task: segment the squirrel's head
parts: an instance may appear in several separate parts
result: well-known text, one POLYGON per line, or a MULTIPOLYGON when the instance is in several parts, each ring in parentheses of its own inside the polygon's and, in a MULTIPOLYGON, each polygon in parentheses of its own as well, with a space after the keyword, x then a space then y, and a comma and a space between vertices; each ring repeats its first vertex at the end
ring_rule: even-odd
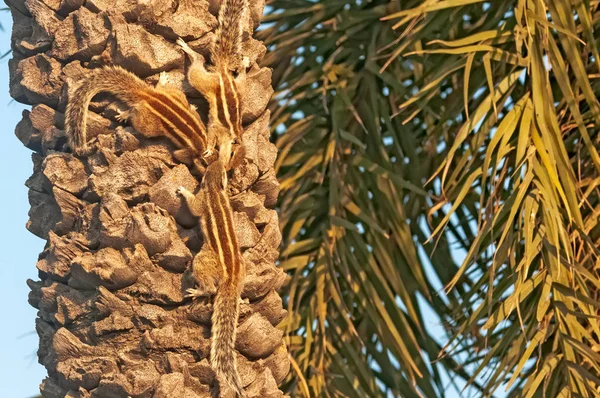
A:
POLYGON ((227 185, 227 176, 225 168, 221 160, 217 159, 208 166, 202 180, 202 188, 221 190, 225 189, 227 185))

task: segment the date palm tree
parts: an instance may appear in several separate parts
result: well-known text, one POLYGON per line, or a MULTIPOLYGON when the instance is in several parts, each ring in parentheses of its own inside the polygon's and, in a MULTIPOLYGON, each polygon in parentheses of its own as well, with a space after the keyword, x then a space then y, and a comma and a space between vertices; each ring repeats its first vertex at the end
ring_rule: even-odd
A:
MULTIPOLYGON (((210 349, 210 301, 186 298, 185 291, 194 286, 188 270, 193 257, 203 244, 197 221, 192 223, 176 192, 180 184, 192 190, 198 187, 198 178, 172 156, 176 147, 163 139, 146 140, 130 127, 119 122, 119 105, 110 96, 98 97, 92 105, 89 120, 90 145, 94 148, 89 156, 75 157, 66 146, 63 121, 68 89, 93 68, 103 65, 120 65, 154 85, 160 75, 171 86, 185 90, 205 117, 208 105, 184 83, 184 54, 174 42, 179 36, 206 56, 217 24, 218 4, 192 1, 166 2, 91 1, 85 2, 17 1, 7 1, 14 21, 10 67, 12 97, 32 106, 16 129, 18 138, 33 151, 34 173, 27 183, 31 208, 28 229, 48 242, 37 263, 40 280, 30 281, 30 303, 39 310, 36 327, 40 340, 38 357, 49 373, 40 385, 43 397, 212 397, 216 392, 213 372, 207 360, 210 349)), ((266 109, 271 93, 271 70, 259 66, 265 51, 264 45, 247 34, 244 50, 252 62, 243 110, 247 147, 246 160, 231 176, 229 196, 235 213, 235 225, 247 268, 236 346, 239 372, 249 397, 283 397, 278 387, 289 371, 289 359, 282 331, 275 327, 287 316, 276 291, 285 280, 285 273, 275 267, 281 235, 274 206, 280 188, 272 170, 277 148, 268 142, 269 113, 266 109)), ((265 3, 250 0, 249 33, 257 26, 265 3)))
POLYGON ((258 34, 271 50, 265 63, 274 68, 273 135, 280 152, 276 167, 281 184, 282 257, 280 266, 292 276, 284 291, 289 312, 295 313, 286 327, 294 364, 287 387, 299 396, 411 396, 444 397, 454 383, 460 393, 467 383, 475 397, 507 392, 510 396, 595 397, 600 393, 600 308, 598 252, 599 173, 600 63, 597 41, 600 18, 598 1, 518 0, 346 1, 273 0, 265 29, 258 34))
MULTIPOLYGON (((474 396, 597 397, 600 392, 600 268, 598 267, 600 56, 595 33, 600 27, 599 1, 569 2, 559 0, 268 0, 263 25, 244 49, 271 71, 253 66, 244 120, 257 151, 233 177, 232 198, 246 255, 254 265, 245 292, 238 347, 243 378, 253 396, 280 396, 277 384, 294 397, 448 397, 451 389, 474 396), (278 221, 271 207, 277 199, 276 173, 281 187, 278 221), (268 143, 268 117, 279 154, 268 143), (274 290, 281 284, 287 317, 274 290), (282 246, 277 269, 273 267, 280 237, 282 246)), ((34 176, 30 180, 30 231, 49 240, 38 266, 41 281, 31 282, 31 301, 41 311, 36 325, 41 339, 39 357, 50 373, 42 385, 43 396, 177 396, 210 394, 211 373, 205 360, 210 305, 187 302, 180 296, 186 283, 185 265, 201 245, 197 230, 176 222, 183 216, 172 188, 195 179, 171 157, 173 147, 162 141, 143 142, 132 130, 115 123, 116 108, 105 98, 93 104, 91 123, 101 147, 88 160, 65 155, 60 112, 64 109, 64 83, 85 73, 86 68, 115 62, 154 82, 163 70, 173 81, 183 82, 183 56, 172 44, 176 35, 195 40, 192 46, 205 50, 215 23, 215 2, 9 2, 15 21, 11 93, 18 100, 35 105, 17 128, 17 136, 34 151, 34 176)), ((252 20, 259 21, 261 4, 253 4, 252 20)))

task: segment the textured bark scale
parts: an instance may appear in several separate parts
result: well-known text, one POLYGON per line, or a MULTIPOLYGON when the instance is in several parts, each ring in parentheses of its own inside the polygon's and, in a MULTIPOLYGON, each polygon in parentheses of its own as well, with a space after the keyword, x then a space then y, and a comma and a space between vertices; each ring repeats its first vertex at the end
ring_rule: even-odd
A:
MULTIPOLYGON (((25 0, 7 0, 14 20, 10 66, 10 91, 14 99, 32 105, 16 128, 16 135, 32 152, 34 174, 27 182, 31 207, 27 229, 48 242, 37 263, 39 281, 28 281, 31 291, 28 301, 39 310, 35 325, 40 339, 38 357, 49 373, 40 386, 43 397, 216 397, 215 376, 209 363, 212 299, 193 300, 184 297, 187 289, 195 287, 190 265, 204 243, 197 220, 189 212, 176 192, 179 185, 194 193, 199 186, 196 176, 172 155, 177 148, 165 138, 145 138, 129 126, 118 123, 119 111, 127 110, 111 96, 96 96, 89 109, 87 127, 90 156, 75 157, 69 150, 64 130, 64 116, 68 87, 94 68, 106 65, 119 65, 154 85, 163 71, 171 84, 184 90, 205 121, 208 111, 205 100, 185 82, 185 55, 174 41, 181 36, 195 50, 207 57, 216 26, 216 11, 208 0, 153 1, 105 0, 25 0)), ((235 231, 247 266, 235 346, 239 373, 248 397, 283 397, 278 387, 289 371, 289 361, 281 330, 275 328, 287 314, 276 291, 285 280, 285 273, 275 267, 281 235, 274 206, 279 188, 273 168, 277 150, 269 141, 267 104, 272 93, 270 69, 258 66, 267 49, 251 37, 263 11, 264 1, 250 0, 248 27, 242 46, 242 54, 251 60, 243 100, 245 160, 230 176, 228 192, 233 210, 235 231)))

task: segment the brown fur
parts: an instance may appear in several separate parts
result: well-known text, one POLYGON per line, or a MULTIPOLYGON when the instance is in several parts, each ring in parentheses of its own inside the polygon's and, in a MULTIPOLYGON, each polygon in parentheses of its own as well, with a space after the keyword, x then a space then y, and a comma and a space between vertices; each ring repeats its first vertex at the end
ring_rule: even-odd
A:
POLYGON ((87 117, 89 104, 94 96, 103 92, 110 93, 123 102, 128 106, 128 111, 121 113, 121 119, 130 119, 131 123, 136 130, 147 137, 165 136, 181 148, 193 151, 197 156, 201 156, 208 146, 207 130, 196 111, 191 107, 184 94, 179 90, 160 84, 155 89, 147 84, 135 75, 120 67, 105 67, 91 71, 90 74, 70 89, 65 118, 66 131, 72 150, 77 154, 82 155, 87 152, 87 117))
POLYGON ((230 66, 229 64, 233 58, 240 55, 243 31, 243 26, 248 10, 248 0, 223 0, 218 16, 219 24, 215 35, 216 40, 211 50, 211 59, 214 65, 225 65, 230 66))
POLYGON ((243 27, 248 8, 247 0, 224 0, 219 11, 219 26, 216 32, 216 39, 211 49, 211 60, 214 66, 206 68, 204 58, 192 50, 183 40, 179 39, 178 43, 193 61, 187 71, 188 82, 205 97, 210 106, 209 123, 209 133, 216 136, 212 139, 219 147, 219 155, 226 167, 230 169, 231 151, 234 147, 230 143, 237 143, 241 144, 243 131, 242 125, 241 102, 246 77, 247 59, 242 62, 242 68, 237 78, 234 78, 230 70, 235 58, 240 56, 243 31, 243 27))
POLYGON ((194 260, 193 269, 199 288, 191 292, 194 295, 209 295, 216 284, 217 290, 213 305, 212 326, 211 364, 217 375, 220 383, 224 382, 242 398, 244 393, 237 369, 235 350, 235 342, 239 311, 239 302, 245 270, 244 264, 233 223, 233 212, 225 189, 227 184, 227 176, 223 162, 219 159, 209 165, 203 178, 200 190, 196 196, 181 187, 178 192, 182 195, 192 213, 200 218, 205 244, 201 252, 194 260))

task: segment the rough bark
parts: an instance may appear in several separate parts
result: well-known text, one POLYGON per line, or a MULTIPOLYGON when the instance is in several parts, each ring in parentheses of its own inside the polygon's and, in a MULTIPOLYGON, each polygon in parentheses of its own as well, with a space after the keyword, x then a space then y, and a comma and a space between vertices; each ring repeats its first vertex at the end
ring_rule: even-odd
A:
MULTIPOLYGON (((16 135, 33 153, 33 174, 27 183, 31 208, 27 229, 48 242, 37 263, 40 281, 29 281, 31 305, 39 310, 36 326, 40 339, 38 357, 49 373, 40 386, 43 397, 209 397, 215 395, 214 375, 207 361, 210 343, 211 300, 193 302, 183 296, 192 283, 188 267, 203 243, 198 226, 192 222, 175 191, 180 184, 193 191, 199 184, 186 165, 178 164, 171 154, 175 147, 163 139, 145 140, 129 127, 119 125, 115 118, 118 105, 109 97, 98 97, 92 105, 88 131, 94 151, 89 157, 77 158, 68 151, 62 124, 68 84, 85 74, 87 69, 111 63, 122 66, 155 83, 160 72, 167 71, 169 80, 183 89, 206 116, 206 104, 184 81, 184 55, 173 42, 178 36, 188 40, 195 49, 206 54, 216 23, 217 1, 198 0, 150 1, 120 0, 7 0, 14 20, 12 47, 10 94, 18 101, 32 105, 16 128, 16 135)), ((280 239, 277 213, 267 208, 275 204, 279 187, 273 171, 276 149, 269 141, 267 102, 272 94, 270 69, 258 67, 266 48, 250 36, 261 16, 265 0, 251 0, 251 19, 243 51, 252 61, 243 108, 248 159, 231 177, 230 194, 235 213, 236 229, 248 267, 236 345, 240 375, 250 397, 282 397, 277 387, 290 370, 282 332, 275 327, 286 315, 277 292, 286 275, 275 267, 280 239)))

